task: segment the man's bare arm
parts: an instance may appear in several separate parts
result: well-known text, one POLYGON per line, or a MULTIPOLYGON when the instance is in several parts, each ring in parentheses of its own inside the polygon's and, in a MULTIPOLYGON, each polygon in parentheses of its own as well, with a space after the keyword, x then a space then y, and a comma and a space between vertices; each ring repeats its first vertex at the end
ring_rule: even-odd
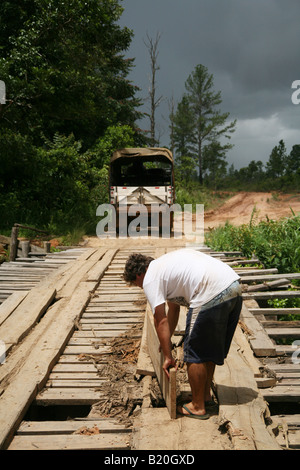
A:
POLYGON ((168 371, 169 367, 175 367, 175 360, 173 359, 171 349, 172 351, 170 328, 168 318, 165 311, 165 304, 161 304, 155 308, 154 321, 155 326, 160 343, 162 351, 164 355, 164 361, 163 368, 167 376, 169 377, 169 373, 168 371))
POLYGON ((172 302, 168 302, 168 316, 167 314, 169 325, 171 338, 173 335, 178 322, 180 310, 180 306, 177 304, 172 302))

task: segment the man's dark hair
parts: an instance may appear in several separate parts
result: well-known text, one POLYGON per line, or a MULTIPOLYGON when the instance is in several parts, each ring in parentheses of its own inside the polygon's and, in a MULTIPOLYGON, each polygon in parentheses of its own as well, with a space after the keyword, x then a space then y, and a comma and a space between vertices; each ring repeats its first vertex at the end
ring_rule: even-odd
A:
POLYGON ((126 263, 123 275, 125 282, 132 284, 136 280, 136 276, 145 273, 150 263, 154 258, 144 255, 140 253, 134 253, 129 256, 126 263))

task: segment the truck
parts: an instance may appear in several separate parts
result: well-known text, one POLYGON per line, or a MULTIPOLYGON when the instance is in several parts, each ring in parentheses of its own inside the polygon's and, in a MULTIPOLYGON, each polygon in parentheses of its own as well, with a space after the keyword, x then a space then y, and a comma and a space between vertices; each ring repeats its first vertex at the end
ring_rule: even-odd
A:
POLYGON ((174 168, 174 164, 172 152, 165 148, 156 148, 149 147, 145 148, 125 148, 118 150, 113 153, 110 161, 109 176, 109 192, 110 204, 114 206, 116 215, 116 231, 120 234, 121 220, 121 213, 126 216, 127 226, 137 217, 137 213, 132 213, 132 206, 136 209, 142 205, 141 210, 146 211, 148 234, 151 227, 152 233, 158 232, 163 233, 171 232, 173 227, 173 221, 174 213, 170 209, 175 201, 174 168))

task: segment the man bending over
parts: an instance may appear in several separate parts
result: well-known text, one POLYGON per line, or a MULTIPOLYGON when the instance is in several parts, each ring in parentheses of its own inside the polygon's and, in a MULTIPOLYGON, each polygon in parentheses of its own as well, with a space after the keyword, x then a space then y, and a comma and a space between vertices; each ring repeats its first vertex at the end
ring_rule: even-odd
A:
POLYGON ((188 379, 191 387, 192 401, 182 406, 177 411, 183 415, 200 419, 210 418, 206 408, 212 403, 211 388, 216 363, 222 365, 228 353, 235 329, 237 325, 242 305, 241 288, 238 275, 226 264, 206 254, 190 249, 180 249, 168 253, 156 259, 138 253, 130 255, 126 263, 124 273, 124 279, 127 283, 143 288, 154 315, 154 322, 164 357, 163 369, 167 376, 169 368, 177 366, 171 352, 171 338, 174 332, 178 321, 180 305, 188 306, 184 344, 184 360, 187 364, 188 379), (168 312, 164 305, 168 302, 168 312))

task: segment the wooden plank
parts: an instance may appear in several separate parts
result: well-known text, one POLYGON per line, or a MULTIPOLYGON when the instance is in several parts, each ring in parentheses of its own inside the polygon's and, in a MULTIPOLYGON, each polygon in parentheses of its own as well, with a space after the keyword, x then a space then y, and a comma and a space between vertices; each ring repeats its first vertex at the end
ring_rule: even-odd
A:
POLYGON ((85 435, 83 434, 63 435, 55 435, 16 436, 7 450, 36 450, 40 449, 45 450, 110 450, 126 450, 130 448, 130 441, 127 434, 121 433, 117 433, 115 434, 110 433, 106 434, 85 435))
POLYGON ((78 372, 69 372, 65 373, 61 372, 52 372, 49 377, 49 380, 62 380, 66 381, 81 380, 92 380, 100 378, 98 374, 95 370, 95 372, 84 372, 80 371, 78 372))
POLYGON ((271 315, 300 315, 300 308, 249 308, 249 311, 254 314, 271 315))
POLYGON ((6 344, 17 344, 20 340, 26 336, 26 335, 47 309, 55 297, 56 293, 56 289, 52 287, 46 287, 38 287, 30 292, 7 319, 0 327, 0 339, 6 344))
POLYGON ((283 291, 265 292, 243 293, 242 296, 244 300, 250 299, 259 300, 266 300, 280 298, 289 298, 300 297, 300 290, 291 291, 285 290, 283 291))
POLYGON ((94 388, 98 388, 102 385, 105 380, 100 378, 101 377, 91 378, 84 378, 80 377, 79 379, 72 378, 64 379, 59 379, 49 378, 49 380, 46 384, 46 387, 51 389, 58 388, 66 389, 67 388, 77 389, 80 388, 89 389, 94 388))
POLYGON ((259 268, 260 269, 246 268, 241 268, 237 269, 233 269, 239 274, 240 277, 249 276, 263 275, 274 274, 278 273, 278 269, 276 268, 263 269, 259 268))
MULTIPOLYGON (((53 374, 57 373, 74 374, 72 373, 84 374, 87 372, 93 372, 97 371, 97 370, 94 365, 89 361, 88 363, 84 363, 78 359, 76 363, 73 363, 59 362, 54 366, 51 373, 53 374)), ((60 362, 62 359, 62 357, 60 357, 60 362)), ((64 358, 67 356, 63 356, 64 358)))
POLYGON ((41 406, 50 406, 73 405, 79 406, 84 405, 91 405, 98 402, 103 396, 102 392, 96 391, 92 388, 88 387, 84 388, 70 388, 66 387, 64 388, 48 388, 44 389, 35 397, 34 404, 41 406))
POLYGON ((254 355, 249 345, 244 341, 244 337, 239 325, 235 333, 229 353, 223 366, 216 366, 214 381, 219 403, 219 423, 225 425, 230 435, 235 450, 278 450, 281 448, 267 429, 263 417, 268 405, 263 398, 262 393, 265 389, 258 390, 255 378, 252 370, 249 366, 249 362, 248 358, 254 355))
POLYGON ((291 356, 299 347, 300 346, 286 345, 276 345, 276 349, 277 355, 284 356, 291 356))
POLYGON ((17 432, 17 435, 31 435, 72 434, 75 432, 80 430, 85 427, 88 429, 97 427, 101 433, 111 433, 115 432, 124 433, 131 433, 131 429, 119 423, 115 420, 106 418, 101 419, 97 418, 96 419, 91 418, 87 419, 80 419, 61 421, 23 421, 20 426, 17 432))
POLYGON ((14 433, 24 416, 29 406, 46 382, 53 366, 56 362, 71 335, 74 330, 75 320, 80 317, 90 298, 90 292, 91 284, 87 284, 83 282, 78 287, 67 304, 62 306, 61 310, 57 311, 55 317, 47 329, 47 336, 43 336, 35 343, 18 373, 9 383, 1 397, 0 404, 0 448, 6 448, 12 438, 14 433))
POLYGON ((2 303, 0 307, 0 324, 1 326, 4 322, 18 306, 25 298, 27 296, 28 292, 29 291, 17 291, 19 292, 15 292, 2 303))
POLYGON ((80 345, 76 346, 66 346, 65 351, 64 349, 64 354, 73 354, 77 355, 82 354, 87 354, 91 355, 95 354, 100 355, 107 355, 111 353, 111 349, 112 348, 103 346, 99 347, 93 346, 87 346, 80 345))
POLYGON ((241 276, 241 282, 245 283, 246 282, 270 281, 283 279, 287 280, 300 279, 300 273, 291 273, 279 274, 275 274, 269 273, 271 274, 263 274, 261 275, 259 274, 247 276, 241 276))
POLYGON ((143 330, 140 348, 136 367, 136 374, 139 375, 146 375, 154 377, 156 375, 155 372, 148 350, 147 337, 147 325, 148 321, 147 319, 147 315, 145 315, 144 322, 143 330))
POLYGON ((286 328, 282 327, 284 328, 265 328, 266 331, 270 338, 288 338, 290 337, 295 338, 300 338, 300 328, 286 328))
POLYGON ((75 290, 80 282, 85 281, 88 275, 89 270, 93 268, 96 263, 102 258, 104 251, 101 249, 92 252, 88 259, 83 259, 80 257, 74 264, 67 274, 57 285, 57 295, 59 298, 64 297, 69 297, 75 290))
POLYGON ((266 332, 262 326, 259 322, 250 312, 247 307, 245 301, 243 304, 241 314, 241 319, 245 324, 251 333, 248 339, 251 346, 256 356, 262 357, 267 356, 271 357, 277 355, 276 350, 276 345, 274 345, 266 332))
POLYGON ((116 249, 110 249, 105 252, 103 252, 103 257, 89 270, 88 275, 87 281, 95 281, 99 282, 116 254, 118 250, 116 249))
POLYGON ((163 362, 164 362, 163 353, 158 351, 160 345, 159 341, 154 324, 153 314, 148 303, 147 306, 146 312, 147 318, 147 342, 148 350, 163 396, 170 415, 171 419, 176 419, 176 370, 173 368, 169 370, 170 375, 170 379, 167 378, 162 368, 163 362))
POLYGON ((282 402, 286 403, 291 402, 295 403, 299 402, 300 398, 300 387, 284 386, 276 386, 274 387, 260 390, 266 400, 269 402, 282 402))

